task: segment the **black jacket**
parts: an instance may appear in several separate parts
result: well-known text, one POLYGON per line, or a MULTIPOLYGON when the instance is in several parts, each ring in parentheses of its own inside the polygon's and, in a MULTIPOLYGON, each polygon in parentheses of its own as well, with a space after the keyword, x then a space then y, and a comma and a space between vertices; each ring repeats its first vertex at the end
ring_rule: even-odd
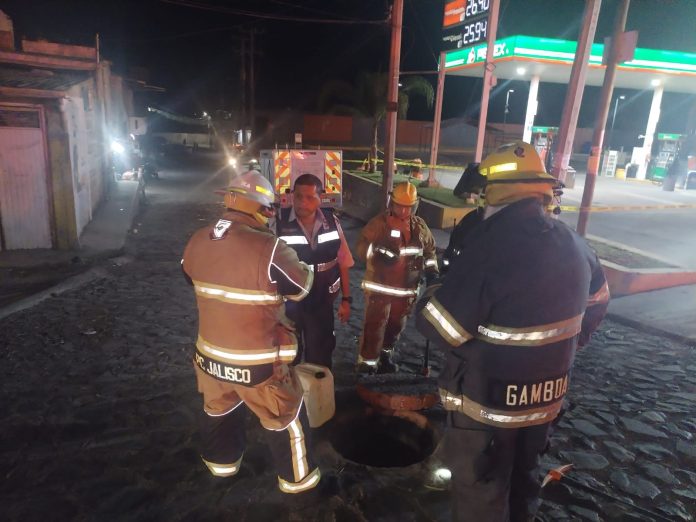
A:
POLYGON ((582 238, 564 224, 547 216, 540 202, 534 199, 526 199, 510 205, 472 228, 441 284, 430 287, 418 304, 417 327, 426 337, 447 348, 446 361, 440 377, 441 395, 445 408, 462 412, 479 422, 500 427, 514 428, 550 422, 557 415, 568 386, 569 374, 578 344, 584 344, 604 316, 609 298, 608 287, 597 256, 582 238))
POLYGON ((309 305, 336 297, 340 284, 340 273, 337 258, 341 243, 340 237, 333 212, 327 209, 319 209, 324 218, 324 225, 317 234, 315 249, 312 248, 297 220, 289 220, 290 209, 283 209, 276 224, 277 235, 296 251, 299 259, 314 267, 314 283, 305 304, 309 305))

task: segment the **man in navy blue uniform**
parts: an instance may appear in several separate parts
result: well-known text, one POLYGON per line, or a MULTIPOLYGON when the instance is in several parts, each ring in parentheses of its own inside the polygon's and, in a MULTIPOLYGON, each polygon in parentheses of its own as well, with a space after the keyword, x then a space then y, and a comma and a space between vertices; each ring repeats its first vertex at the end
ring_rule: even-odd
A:
POLYGON ((295 363, 303 361, 332 368, 332 354, 336 344, 334 329, 334 301, 340 289, 342 296, 338 311, 338 317, 344 324, 349 319, 352 300, 350 292, 349 269, 354 263, 338 219, 330 209, 320 208, 323 189, 321 181, 312 174, 304 174, 296 178, 293 189, 293 208, 282 209, 276 225, 277 235, 296 251, 300 260, 314 268, 314 282, 308 297, 299 302, 286 302, 286 315, 295 323, 300 347, 295 363))

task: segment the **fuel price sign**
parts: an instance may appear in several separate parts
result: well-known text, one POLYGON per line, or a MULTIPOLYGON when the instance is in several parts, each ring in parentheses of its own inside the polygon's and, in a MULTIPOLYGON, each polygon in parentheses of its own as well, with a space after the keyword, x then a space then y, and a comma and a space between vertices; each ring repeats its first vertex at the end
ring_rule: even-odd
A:
POLYGON ((445 5, 441 51, 449 51, 458 49, 486 41, 488 37, 488 16, 490 9, 490 0, 455 0, 445 5))
POLYGON ((443 28, 447 28, 469 22, 476 18, 488 15, 490 8, 490 0, 454 0, 445 4, 443 24, 443 28))

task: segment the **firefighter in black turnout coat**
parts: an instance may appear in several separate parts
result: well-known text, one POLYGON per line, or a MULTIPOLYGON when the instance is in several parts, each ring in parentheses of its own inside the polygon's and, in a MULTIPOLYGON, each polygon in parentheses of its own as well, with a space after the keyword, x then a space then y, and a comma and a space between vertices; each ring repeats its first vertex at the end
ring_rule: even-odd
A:
POLYGON ((610 293, 597 257, 584 240, 569 228, 545 213, 558 180, 547 174, 533 146, 520 141, 502 147, 482 161, 479 172, 486 177, 486 205, 481 223, 472 227, 444 279, 429 287, 417 306, 417 327, 426 337, 446 349, 446 359, 439 379, 440 397, 449 417, 443 450, 452 474, 453 519, 458 520, 483 521, 532 520, 539 504, 538 460, 547 447, 551 423, 558 415, 569 385, 570 373, 576 349, 586 344, 605 314, 610 293))

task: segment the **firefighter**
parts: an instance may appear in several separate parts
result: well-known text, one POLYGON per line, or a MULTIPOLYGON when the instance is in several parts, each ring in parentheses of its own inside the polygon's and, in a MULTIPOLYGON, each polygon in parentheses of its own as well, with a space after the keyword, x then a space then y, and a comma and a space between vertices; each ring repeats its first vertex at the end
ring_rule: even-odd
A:
POLYGON ((332 368, 332 354, 336 344, 334 329, 334 302, 340 289, 342 296, 338 311, 339 320, 345 324, 349 319, 352 300, 350 292, 349 270, 354 262, 338 219, 330 209, 320 208, 323 187, 321 181, 313 174, 303 174, 294 181, 292 208, 282 210, 276 228, 279 237, 297 252, 299 259, 313 267, 314 273, 314 283, 307 298, 299 302, 287 302, 286 307, 287 316, 294 322, 300 343, 300 348, 295 363, 306 362, 332 368))
POLYGON ((569 385, 570 373, 576 349, 586 344, 606 312, 610 293, 597 257, 584 240, 570 228, 546 214, 557 180, 548 174, 534 148, 525 142, 517 142, 499 148, 480 164, 480 173, 486 177, 484 220, 469 231, 461 254, 454 259, 445 278, 429 287, 417 305, 416 326, 422 334, 445 349, 445 361, 439 378, 440 396, 448 417, 443 454, 452 473, 452 506, 454 520, 489 521, 532 520, 539 504, 538 460, 547 447, 550 427, 559 413, 569 385))
POLYGON ((298 301, 308 296, 313 280, 312 268, 298 260, 296 253, 270 231, 266 225, 273 212, 274 193, 271 184, 257 172, 250 171, 233 178, 224 199, 228 210, 215 225, 198 230, 187 244, 182 261, 182 268, 190 283, 194 286, 199 314, 199 329, 193 361, 198 387, 204 402, 200 425, 202 459, 213 475, 227 477, 235 475, 239 470, 245 447, 244 419, 248 408, 256 415, 264 428, 277 467, 279 488, 284 493, 296 494, 310 491, 320 482, 320 473, 313 461, 306 435, 309 430, 299 382, 289 364, 296 356, 297 344, 283 311, 283 300, 298 301))
POLYGON ((362 287, 365 292, 365 318, 360 344, 357 371, 361 373, 390 373, 399 370, 393 360, 393 351, 416 299, 421 278, 425 275, 428 279, 436 276, 438 272, 434 238, 430 230, 423 220, 415 215, 418 199, 416 187, 408 182, 395 184, 386 213, 375 216, 362 230, 356 246, 357 257, 367 264, 362 287))

